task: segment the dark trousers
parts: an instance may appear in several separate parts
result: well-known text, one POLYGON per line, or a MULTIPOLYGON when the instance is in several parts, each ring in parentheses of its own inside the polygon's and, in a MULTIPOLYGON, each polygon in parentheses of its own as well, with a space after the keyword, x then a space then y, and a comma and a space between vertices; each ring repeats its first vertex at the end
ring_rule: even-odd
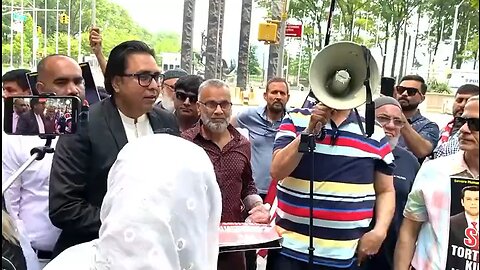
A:
MULTIPOLYGON (((278 249, 277 251, 271 253, 269 249, 267 260, 267 265, 266 269, 269 270, 309 270, 309 266, 307 262, 305 262, 293 259, 280 254, 278 249)), ((313 270, 363 270, 364 268, 362 266, 358 267, 355 262, 351 267, 347 268, 336 268, 324 266, 315 265, 313 270)))

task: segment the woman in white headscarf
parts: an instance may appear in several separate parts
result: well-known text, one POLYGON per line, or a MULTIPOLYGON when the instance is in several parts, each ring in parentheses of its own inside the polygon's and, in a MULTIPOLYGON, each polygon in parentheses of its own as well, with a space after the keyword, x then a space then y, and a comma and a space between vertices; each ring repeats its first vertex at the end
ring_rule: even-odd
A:
POLYGON ((137 139, 127 144, 119 153, 116 161, 109 172, 107 192, 101 208, 101 219, 102 225, 99 232, 99 239, 72 247, 62 253, 43 269, 47 270, 68 269, 126 270, 145 269, 180 270, 211 270, 217 267, 219 227, 222 206, 220 192, 210 160, 204 150, 194 144, 180 138, 164 134, 157 134, 137 139))

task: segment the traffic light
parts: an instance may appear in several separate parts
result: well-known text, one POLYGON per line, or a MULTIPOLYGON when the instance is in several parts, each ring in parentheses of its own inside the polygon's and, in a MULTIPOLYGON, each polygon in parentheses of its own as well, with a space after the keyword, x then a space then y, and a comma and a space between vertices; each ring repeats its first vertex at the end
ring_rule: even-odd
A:
POLYGON ((42 34, 42 27, 41 26, 37 26, 37 34, 40 35, 42 34))
POLYGON ((258 38, 259 41, 263 41, 269 44, 272 43, 277 43, 277 34, 278 24, 274 21, 270 21, 266 22, 259 23, 258 38))
POLYGON ((62 15, 61 13, 59 20, 60 18, 60 23, 63 24, 68 24, 69 22, 69 16, 67 14, 63 13, 62 15))

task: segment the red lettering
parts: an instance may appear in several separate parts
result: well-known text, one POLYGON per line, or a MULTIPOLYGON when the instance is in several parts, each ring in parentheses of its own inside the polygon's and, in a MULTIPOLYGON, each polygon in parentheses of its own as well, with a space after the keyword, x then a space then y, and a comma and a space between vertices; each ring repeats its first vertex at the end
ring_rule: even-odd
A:
POLYGON ((474 228, 466 228, 465 231, 465 235, 464 244, 468 247, 475 250, 479 250, 479 246, 478 231, 474 228))

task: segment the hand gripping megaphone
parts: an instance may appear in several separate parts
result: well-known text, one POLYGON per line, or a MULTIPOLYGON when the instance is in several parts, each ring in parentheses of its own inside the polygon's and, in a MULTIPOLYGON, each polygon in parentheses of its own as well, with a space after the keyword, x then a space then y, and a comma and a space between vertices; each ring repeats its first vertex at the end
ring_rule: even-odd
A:
POLYGON ((368 101, 367 90, 364 83, 368 79, 370 86, 372 95, 378 91, 381 79, 377 65, 374 59, 367 48, 352 42, 338 42, 327 46, 317 54, 312 62, 309 73, 309 79, 312 91, 316 98, 322 103, 331 108, 339 110, 344 110, 356 108, 368 101), (367 65, 369 68, 369 75, 368 72, 367 65))

